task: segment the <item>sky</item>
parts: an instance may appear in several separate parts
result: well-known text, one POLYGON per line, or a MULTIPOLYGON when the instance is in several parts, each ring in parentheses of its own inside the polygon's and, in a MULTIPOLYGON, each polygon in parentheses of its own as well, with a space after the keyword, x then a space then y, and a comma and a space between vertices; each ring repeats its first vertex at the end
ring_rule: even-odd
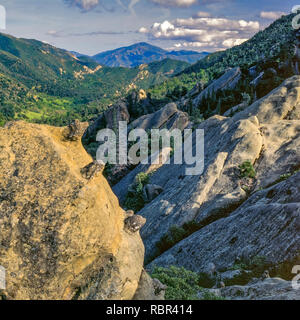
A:
POLYGON ((6 29, 0 31, 18 37, 35 39, 49 43, 57 47, 90 55, 139 42, 146 42, 170 50, 182 50, 207 51, 212 52, 226 49, 243 42, 284 14, 290 13, 293 6, 299 4, 294 0, 172 0, 0 0, 0 4, 6 8, 6 29))

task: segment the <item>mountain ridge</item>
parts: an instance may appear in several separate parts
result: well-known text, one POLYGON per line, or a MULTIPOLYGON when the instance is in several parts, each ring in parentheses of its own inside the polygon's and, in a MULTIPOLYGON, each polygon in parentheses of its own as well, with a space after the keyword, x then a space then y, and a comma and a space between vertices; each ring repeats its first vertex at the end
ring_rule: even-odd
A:
POLYGON ((128 46, 121 47, 116 49, 102 52, 90 57, 100 64, 112 67, 135 67, 142 64, 154 62, 163 60, 169 58, 175 60, 184 61, 190 63, 194 63, 201 59, 210 53, 204 52, 188 51, 184 50, 180 51, 168 51, 159 47, 151 45, 146 42, 141 42, 128 46))

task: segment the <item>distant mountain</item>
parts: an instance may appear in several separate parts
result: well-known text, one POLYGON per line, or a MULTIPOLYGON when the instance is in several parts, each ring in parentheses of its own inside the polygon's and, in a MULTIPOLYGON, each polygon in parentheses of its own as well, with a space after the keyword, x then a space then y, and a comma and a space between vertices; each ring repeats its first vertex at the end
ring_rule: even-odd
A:
POLYGON ((142 64, 148 64, 155 61, 159 61, 163 60, 167 58, 175 60, 184 61, 190 63, 194 63, 208 55, 210 53, 204 52, 200 53, 192 51, 167 51, 161 48, 142 42, 126 47, 124 47, 113 50, 100 53, 92 57, 95 61, 103 65, 111 67, 134 67, 138 66, 142 64))

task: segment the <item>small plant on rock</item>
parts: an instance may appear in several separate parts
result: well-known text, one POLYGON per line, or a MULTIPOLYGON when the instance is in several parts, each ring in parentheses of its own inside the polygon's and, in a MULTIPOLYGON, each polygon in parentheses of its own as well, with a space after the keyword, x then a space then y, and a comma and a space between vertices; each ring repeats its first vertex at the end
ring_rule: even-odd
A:
POLYGON ((254 168, 252 163, 250 161, 246 161, 239 166, 240 172, 240 177, 243 178, 250 178, 254 179, 256 176, 256 172, 254 168))
POLYGON ((141 172, 135 177, 135 181, 133 187, 127 194, 124 205, 126 209, 135 211, 136 212, 140 211, 145 205, 145 203, 143 195, 143 190, 144 186, 148 184, 150 179, 150 177, 147 173, 141 172))

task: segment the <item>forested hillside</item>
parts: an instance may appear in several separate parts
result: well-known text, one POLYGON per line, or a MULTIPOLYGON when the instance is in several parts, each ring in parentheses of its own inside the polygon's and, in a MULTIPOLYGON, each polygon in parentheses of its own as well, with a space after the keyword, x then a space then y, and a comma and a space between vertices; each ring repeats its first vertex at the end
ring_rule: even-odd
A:
POLYGON ((34 122, 40 122, 61 125, 66 124, 71 118, 78 118, 82 120, 87 120, 105 109, 113 102, 126 94, 131 90, 137 88, 147 88, 151 85, 156 84, 185 69, 189 64, 185 62, 167 59, 159 62, 130 69, 126 68, 113 68, 102 66, 86 56, 79 58, 66 51, 36 40, 19 39, 0 33, 0 125, 11 119, 23 119, 34 122))

